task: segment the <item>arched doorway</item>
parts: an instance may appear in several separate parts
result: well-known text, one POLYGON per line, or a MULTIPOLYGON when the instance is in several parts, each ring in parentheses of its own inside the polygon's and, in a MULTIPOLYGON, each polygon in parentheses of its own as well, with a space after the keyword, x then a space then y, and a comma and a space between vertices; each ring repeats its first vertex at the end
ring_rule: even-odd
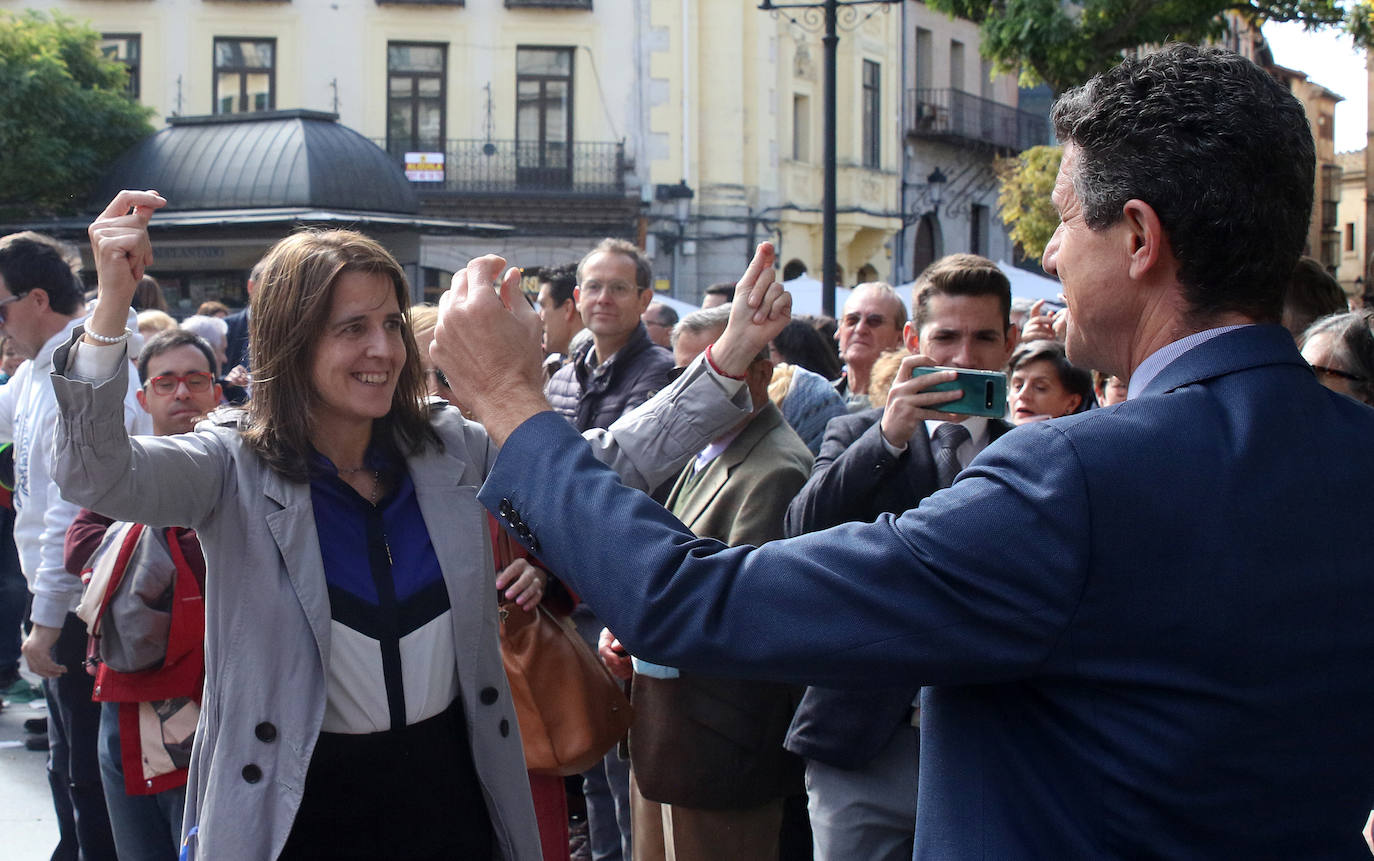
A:
POLYGON ((933 213, 924 214, 918 223, 913 246, 912 269, 912 277, 918 277, 925 268, 943 255, 943 246, 942 235, 938 217, 933 213))

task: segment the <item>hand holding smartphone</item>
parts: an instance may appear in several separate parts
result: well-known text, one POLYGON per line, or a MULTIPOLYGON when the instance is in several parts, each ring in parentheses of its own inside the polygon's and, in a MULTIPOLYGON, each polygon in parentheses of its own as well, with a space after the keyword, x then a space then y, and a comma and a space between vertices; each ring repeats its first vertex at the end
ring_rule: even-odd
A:
POLYGON ((930 387, 931 391, 959 391, 963 393, 959 399, 941 404, 939 410, 952 413, 999 418, 1005 415, 1007 406, 1007 386, 1006 375, 1000 371, 970 370, 936 366, 924 366, 912 368, 912 376, 948 371, 956 372, 956 380, 937 384, 930 387))

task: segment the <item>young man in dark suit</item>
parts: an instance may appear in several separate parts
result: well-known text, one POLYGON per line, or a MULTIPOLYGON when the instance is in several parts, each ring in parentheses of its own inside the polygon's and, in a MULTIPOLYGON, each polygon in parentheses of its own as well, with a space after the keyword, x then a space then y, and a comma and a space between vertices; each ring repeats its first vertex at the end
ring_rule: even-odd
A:
POLYGON ((1126 403, 1017 428, 986 448, 952 485, 905 513, 748 549, 696 539, 649 499, 621 487, 539 398, 538 347, 523 327, 533 313, 489 290, 497 263, 478 259, 440 324, 438 358, 501 450, 479 498, 517 513, 544 560, 599 612, 631 651, 657 663, 828 685, 883 685, 902 678, 924 685, 916 858, 1361 858, 1368 854, 1361 833, 1371 805, 1374 745, 1362 743, 1374 718, 1374 627, 1369 624, 1368 524, 1374 521, 1374 459, 1365 454, 1374 432, 1374 409, 1321 386, 1279 322, 1285 285, 1303 247, 1313 200, 1315 143, 1300 103, 1265 71, 1229 51, 1174 45, 1122 63, 1061 97, 1052 115, 1065 151, 1053 197, 1061 219, 1042 261, 1062 281, 1068 308, 1067 348, 1073 362, 1131 380, 1126 403), (602 527, 593 543, 572 526, 593 516, 602 527))
MULTIPOLYGON (((885 406, 831 420, 810 479, 788 508, 787 535, 792 537, 849 522, 870 522, 883 513, 900 514, 952 482, 954 475, 1011 426, 1003 420, 938 412, 939 403, 959 395, 932 391, 936 375, 911 376, 911 368, 922 364, 1000 372, 1017 343, 1017 331, 1010 321, 1010 282, 993 261, 974 255, 956 253, 926 268, 912 289, 913 320, 904 325, 903 340, 909 356, 885 406)), ((920 682, 901 678, 899 685, 863 691, 808 687, 787 737, 787 748, 807 759, 807 792, 816 861, 862 858, 871 861, 896 861, 911 856, 916 820, 920 682)))

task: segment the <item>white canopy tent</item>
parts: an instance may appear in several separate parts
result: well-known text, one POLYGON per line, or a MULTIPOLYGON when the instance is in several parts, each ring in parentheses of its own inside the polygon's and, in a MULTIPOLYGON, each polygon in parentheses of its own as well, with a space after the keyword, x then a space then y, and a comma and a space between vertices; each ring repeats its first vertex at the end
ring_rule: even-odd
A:
POLYGON ((653 301, 668 306, 678 314, 679 318, 683 317, 690 313, 700 309, 700 306, 674 298, 661 293, 655 293, 653 301))
MULTIPOLYGON (((1059 297, 1062 291, 1062 285, 1058 280, 1045 277, 1011 265, 1003 261, 999 261, 996 266, 1008 277, 1013 298, 1034 301, 1042 299, 1061 304, 1059 297)), ((904 301, 909 303, 915 280, 901 285, 897 288, 904 301)))

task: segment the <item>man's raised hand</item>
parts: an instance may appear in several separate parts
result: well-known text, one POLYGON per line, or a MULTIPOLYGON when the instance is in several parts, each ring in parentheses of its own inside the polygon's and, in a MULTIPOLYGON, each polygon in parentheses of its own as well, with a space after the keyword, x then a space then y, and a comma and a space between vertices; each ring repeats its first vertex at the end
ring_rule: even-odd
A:
POLYGON ((521 294, 519 270, 507 267, 504 258, 488 255, 471 260, 465 269, 455 274, 450 289, 441 297, 439 317, 431 350, 432 361, 444 372, 457 399, 476 416, 499 446, 514 428, 535 413, 549 408, 542 394, 541 353, 538 315, 521 294), (501 278, 499 296, 494 287, 501 278))
POLYGON ((774 268, 776 253, 772 244, 766 241, 759 244, 747 270, 737 284, 727 328, 712 347, 711 357, 718 369, 729 375, 743 376, 754 359, 791 320, 791 296, 776 279, 774 268))

